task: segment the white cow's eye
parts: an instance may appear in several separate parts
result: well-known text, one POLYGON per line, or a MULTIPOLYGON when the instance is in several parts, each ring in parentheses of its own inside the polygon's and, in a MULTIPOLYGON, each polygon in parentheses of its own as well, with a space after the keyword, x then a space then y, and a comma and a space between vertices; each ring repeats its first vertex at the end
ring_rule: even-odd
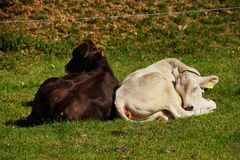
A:
POLYGON ((196 92, 198 89, 198 87, 194 87, 193 90, 193 92, 196 92))

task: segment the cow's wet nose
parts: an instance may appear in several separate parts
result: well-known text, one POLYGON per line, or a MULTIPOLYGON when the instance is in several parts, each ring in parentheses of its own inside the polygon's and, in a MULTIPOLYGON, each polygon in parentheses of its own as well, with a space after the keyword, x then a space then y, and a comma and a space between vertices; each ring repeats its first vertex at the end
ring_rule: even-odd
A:
POLYGON ((191 111, 195 108, 191 105, 184 108, 184 109, 188 111, 191 111))

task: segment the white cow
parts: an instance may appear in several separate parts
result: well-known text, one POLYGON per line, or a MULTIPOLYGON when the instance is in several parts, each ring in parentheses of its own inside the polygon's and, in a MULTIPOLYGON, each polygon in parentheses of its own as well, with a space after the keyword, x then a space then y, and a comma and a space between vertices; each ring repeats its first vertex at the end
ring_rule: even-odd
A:
POLYGON ((195 115, 207 114, 217 107, 216 106, 215 102, 209 99, 202 98, 203 88, 212 88, 218 81, 218 77, 213 75, 205 77, 201 77, 199 72, 195 69, 186 65, 177 59, 171 58, 159 61, 143 69, 138 70, 127 76, 123 81, 120 87, 116 92, 116 97, 115 104, 120 116, 127 120, 134 121, 147 121, 162 118, 166 120, 170 117, 177 118, 195 115))

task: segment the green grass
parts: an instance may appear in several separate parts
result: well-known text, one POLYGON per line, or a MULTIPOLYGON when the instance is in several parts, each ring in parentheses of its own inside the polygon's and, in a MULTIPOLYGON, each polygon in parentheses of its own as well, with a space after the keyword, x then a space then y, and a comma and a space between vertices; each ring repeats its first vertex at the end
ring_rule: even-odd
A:
MULTIPOLYGON (((240 159, 240 79, 240 31, 239 10, 231 13, 224 12, 208 14, 201 13, 197 14, 179 15, 175 17, 152 17, 136 20, 122 20, 126 27, 114 27, 114 23, 118 24, 120 20, 112 21, 84 23, 78 28, 78 24, 72 23, 68 35, 62 33, 61 27, 51 28, 42 34, 41 29, 37 35, 32 34, 31 30, 27 31, 16 26, 0 27, 0 159, 167 159, 240 159), (206 92, 204 96, 212 99, 218 104, 215 112, 207 115, 190 117, 166 122, 160 121, 141 123, 131 123, 119 118, 114 121, 103 122, 95 120, 67 122, 50 122, 34 127, 20 127, 17 122, 28 115, 31 110, 29 105, 41 83, 49 77, 65 75, 64 66, 71 57, 71 51, 77 46, 82 33, 89 32, 86 37, 95 38, 90 32, 94 30, 88 29, 89 26, 100 23, 100 29, 97 40, 105 47, 105 53, 116 75, 120 82, 130 73, 140 68, 145 67, 159 60, 169 57, 178 58, 187 64, 198 69, 202 75, 208 75, 215 74, 221 79, 212 91, 206 92), (109 37, 101 39, 105 34, 109 37), (50 34, 50 39, 44 36, 50 34), (54 37, 61 37, 56 41, 54 37), (181 25, 186 27, 183 31, 181 25)), ((149 13, 166 10, 166 3, 161 3, 158 10, 149 4, 149 13)), ((184 9, 184 4, 179 3, 179 7, 184 9)), ((220 3, 222 4, 229 5, 229 1, 220 3)), ((117 6, 122 1, 114 1, 117 6)), ((97 4, 100 12, 102 5, 97 4)), ((198 6, 209 6, 203 3, 198 6)), ((141 13, 141 7, 137 11, 141 13)), ((235 0, 234 3, 240 4, 235 0)))

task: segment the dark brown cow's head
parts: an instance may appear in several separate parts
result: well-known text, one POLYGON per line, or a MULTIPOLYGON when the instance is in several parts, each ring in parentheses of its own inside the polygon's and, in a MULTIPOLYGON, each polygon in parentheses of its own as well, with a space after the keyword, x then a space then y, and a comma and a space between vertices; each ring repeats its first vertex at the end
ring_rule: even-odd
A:
POLYGON ((68 73, 74 73, 86 71, 86 72, 90 71, 99 67, 100 60, 101 61, 106 61, 105 58, 102 53, 102 50, 96 47, 94 43, 90 40, 86 40, 76 48, 73 50, 72 54, 72 58, 69 62, 65 67, 65 71, 68 73))

